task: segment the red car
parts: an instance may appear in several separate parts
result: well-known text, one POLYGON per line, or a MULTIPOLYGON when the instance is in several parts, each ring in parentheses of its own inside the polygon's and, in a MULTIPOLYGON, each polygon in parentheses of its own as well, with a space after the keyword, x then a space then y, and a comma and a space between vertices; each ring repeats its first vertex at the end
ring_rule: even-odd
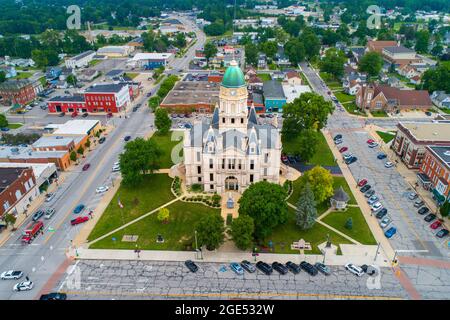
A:
POLYGON ((342 153, 347 151, 349 149, 347 147, 343 147, 339 149, 339 152, 342 153))
POLYGON ((107 114, 108 119, 109 118, 113 116, 113 114, 111 112, 107 114))
POLYGON ((432 225, 431 223, 430 228, 434 230, 435 229, 439 228, 442 224, 439 220, 437 221, 435 221, 432 225))
POLYGON ((90 164, 88 163, 84 165, 82 169, 83 171, 87 171, 90 167, 90 164))
POLYGON ((375 142, 373 139, 370 139, 366 141, 368 143, 366 144, 371 144, 375 142))
POLYGON ((76 111, 72 113, 71 116, 73 118, 77 117, 78 113, 76 111))
POLYGON ((359 181, 358 184, 359 187, 362 187, 367 184, 368 180, 367 182, 367 179, 363 179, 359 181))
POLYGON ((282 155, 281 158, 282 162, 286 164, 287 162, 288 164, 288 157, 286 155, 282 155))
POLYGON ((89 217, 87 216, 80 216, 82 217, 78 217, 70 221, 71 225, 75 225, 83 223, 89 220, 89 217))

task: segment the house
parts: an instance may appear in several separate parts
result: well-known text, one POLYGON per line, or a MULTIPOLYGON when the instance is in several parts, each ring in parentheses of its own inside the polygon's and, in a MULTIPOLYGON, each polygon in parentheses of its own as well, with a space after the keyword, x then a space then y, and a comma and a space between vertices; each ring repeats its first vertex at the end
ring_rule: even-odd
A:
POLYGON ((14 66, 0 66, 0 72, 3 72, 5 75, 6 79, 12 78, 17 76, 17 72, 14 66))
POLYGON ((96 52, 92 50, 89 50, 70 58, 65 60, 65 66, 68 68, 74 69, 76 68, 87 67, 89 64, 93 59, 93 58, 96 54, 96 52))
POLYGON ((403 86, 401 82, 398 78, 394 76, 390 76, 389 78, 388 76, 387 84, 392 87, 399 88, 401 88, 403 86))
POLYGON ((284 80, 286 82, 290 85, 302 85, 302 80, 297 71, 289 71, 287 72, 286 72, 284 80))
POLYGON ((271 73, 271 79, 274 80, 284 80, 285 77, 284 72, 280 71, 275 71, 271 73))
POLYGON ((356 63, 357 64, 358 64, 360 60, 365 53, 365 48, 363 47, 353 47, 355 48, 351 48, 351 51, 356 63))
POLYGON ((263 88, 263 81, 257 76, 252 76, 247 80, 248 88, 248 89, 252 91, 254 90, 261 91, 263 88))
POLYGON ((62 73, 62 69, 59 67, 48 67, 46 70, 46 79, 50 81, 55 79, 59 78, 59 77, 62 73))
POLYGON ((267 57, 264 53, 260 53, 258 56, 257 67, 260 69, 266 69, 267 67, 267 57))
POLYGON ((416 52, 413 50, 400 45, 401 46, 390 46, 383 48, 382 53, 383 58, 389 62, 395 64, 396 66, 400 66, 405 64, 409 64, 423 61, 417 57, 416 52))
POLYGON ((282 112, 282 108, 287 103, 286 98, 282 86, 280 82, 275 80, 271 80, 264 82, 263 87, 264 104, 267 112, 282 112))
POLYGON ((78 80, 83 81, 89 82, 95 79, 99 74, 98 70, 94 69, 84 69, 78 74, 77 78, 78 80))
POLYGON ((395 137, 392 142, 391 147, 397 155, 398 155, 408 168, 413 169, 418 169, 422 166, 422 162, 425 156, 427 146, 441 146, 450 147, 450 123, 405 123, 401 122, 397 124, 397 132, 395 137))
POLYGON ((443 108, 450 109, 450 94, 447 94, 443 91, 434 91, 430 97, 433 103, 437 106, 441 108, 443 108))
POLYGON ((391 47, 396 46, 398 45, 396 41, 379 41, 369 40, 367 43, 366 48, 366 52, 376 52, 381 54, 384 48, 387 47, 391 47))
POLYGON ((286 56, 284 51, 284 47, 280 45, 278 45, 278 50, 275 56, 275 59, 274 59, 277 66, 281 67, 286 66, 284 67, 292 65, 291 64, 288 57, 286 56))
POLYGON ((407 64, 400 66, 398 69, 398 73, 403 76, 409 79, 410 79, 420 74, 414 67, 408 64, 407 64))
POLYGON ((432 109, 433 105, 427 90, 400 90, 400 89, 383 85, 365 85, 357 92, 356 101, 356 105, 363 110, 383 110, 387 112, 394 112, 402 110, 411 110, 415 109, 426 110, 432 109))
POLYGON ((151 70, 156 69, 160 67, 166 67, 174 55, 168 52, 166 53, 139 53, 135 54, 133 58, 129 59, 127 63, 135 67, 143 68, 147 70, 151 70))
POLYGON ((36 64, 35 63, 32 59, 25 59, 21 58, 15 59, 10 59, 10 57, 9 56, 5 56, 5 64, 8 65, 19 67, 27 68, 28 67, 32 67, 36 64))
POLYGON ((415 75, 417 76, 412 76, 414 77, 410 78, 410 83, 413 84, 417 85, 421 83, 421 77, 419 75, 415 75))
POLYGON ((420 176, 418 173, 418 182, 427 190, 431 191, 435 200, 441 205, 444 202, 449 199, 450 193, 450 146, 437 146, 431 145, 425 147, 425 155, 421 166, 419 170, 420 176), (422 179, 425 174, 426 178, 422 179))
POLYGON ((353 96, 357 94, 357 92, 361 89, 362 85, 361 83, 355 80, 351 80, 353 81, 350 81, 347 87, 345 87, 344 91, 348 94, 353 96))
POLYGON ((36 98, 36 92, 32 82, 27 79, 9 79, 4 82, 0 84, 0 95, 1 99, 4 104, 9 105, 16 104, 25 105, 30 102, 36 98))

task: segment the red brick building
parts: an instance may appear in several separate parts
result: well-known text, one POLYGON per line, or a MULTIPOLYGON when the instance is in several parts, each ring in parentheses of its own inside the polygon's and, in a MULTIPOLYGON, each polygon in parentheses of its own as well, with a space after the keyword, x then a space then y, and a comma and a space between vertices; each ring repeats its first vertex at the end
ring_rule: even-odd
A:
POLYGON ((26 79, 12 80, 10 79, 0 84, 0 98, 3 102, 3 104, 11 105, 12 104, 19 104, 24 105, 30 102, 36 98, 36 93, 33 85, 30 81, 26 79))
POLYGON ((48 109, 50 113, 66 112, 71 113, 75 111, 79 113, 116 113, 120 112, 131 102, 131 98, 133 95, 132 87, 125 83, 118 84, 104 84, 94 85, 85 90, 84 95, 79 95, 59 97, 55 97, 48 100, 48 109))
POLYGON ((431 191, 438 202, 443 202, 449 198, 450 192, 450 146, 427 146, 425 155, 422 166, 420 168, 421 175, 418 175, 418 179, 424 188, 431 191))

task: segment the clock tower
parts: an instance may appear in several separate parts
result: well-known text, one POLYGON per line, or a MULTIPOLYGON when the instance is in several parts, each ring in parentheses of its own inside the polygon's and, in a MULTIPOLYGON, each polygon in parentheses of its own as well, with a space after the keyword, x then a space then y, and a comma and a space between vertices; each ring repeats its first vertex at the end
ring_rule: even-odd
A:
POLYGON ((221 85, 219 95, 219 131, 222 132, 232 129, 238 130, 246 134, 247 132, 248 117, 247 100, 248 94, 244 76, 236 61, 232 60, 225 73, 221 85))

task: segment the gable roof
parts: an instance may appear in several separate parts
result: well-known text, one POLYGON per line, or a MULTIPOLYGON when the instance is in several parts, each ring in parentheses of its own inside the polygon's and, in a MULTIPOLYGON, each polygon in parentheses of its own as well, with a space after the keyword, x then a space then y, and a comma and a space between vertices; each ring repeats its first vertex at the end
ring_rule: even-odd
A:
POLYGON ((429 95, 426 90, 402 90, 393 87, 382 85, 374 87, 374 97, 381 93, 385 96, 387 100, 395 100, 399 105, 414 106, 433 106, 429 95))

